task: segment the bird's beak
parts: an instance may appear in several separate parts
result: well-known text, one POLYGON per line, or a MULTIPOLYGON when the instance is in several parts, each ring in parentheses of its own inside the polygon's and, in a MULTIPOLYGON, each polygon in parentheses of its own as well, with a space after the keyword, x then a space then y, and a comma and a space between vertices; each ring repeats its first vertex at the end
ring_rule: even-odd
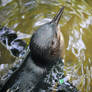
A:
POLYGON ((51 22, 53 22, 57 24, 57 26, 59 22, 62 14, 63 14, 64 6, 63 6, 56 15, 52 20, 51 22))

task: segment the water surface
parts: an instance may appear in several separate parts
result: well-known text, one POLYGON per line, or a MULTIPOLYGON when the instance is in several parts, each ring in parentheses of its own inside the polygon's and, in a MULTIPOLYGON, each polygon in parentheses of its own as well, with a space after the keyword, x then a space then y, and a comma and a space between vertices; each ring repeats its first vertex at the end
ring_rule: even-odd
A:
MULTIPOLYGON (((91 50, 92 44, 92 1, 90 0, 1 0, 0 3, 0 24, 1 24, 10 28, 17 32, 17 33, 19 36, 19 38, 25 40, 29 45, 30 36, 39 26, 51 20, 58 10, 63 6, 65 6, 64 13, 59 25, 62 33, 63 33, 65 40, 65 55, 64 59, 65 61, 65 65, 64 72, 65 70, 65 75, 69 74, 71 76, 71 80, 70 81, 82 92, 91 92, 92 90, 92 48, 91 50)), ((6 51, 6 48, 1 45, 0 43, 0 53, 4 52, 4 49, 6 54, 0 54, 1 55, 0 58, 0 75, 2 75, 1 71, 3 73, 10 68, 9 66, 15 62, 13 61, 15 61, 13 56, 11 56, 10 52, 6 51), (8 68, 3 71, 1 68, 7 66, 7 67, 8 68), (3 52, 2 50, 3 47, 3 52), (8 55, 8 59, 7 57, 8 55)))

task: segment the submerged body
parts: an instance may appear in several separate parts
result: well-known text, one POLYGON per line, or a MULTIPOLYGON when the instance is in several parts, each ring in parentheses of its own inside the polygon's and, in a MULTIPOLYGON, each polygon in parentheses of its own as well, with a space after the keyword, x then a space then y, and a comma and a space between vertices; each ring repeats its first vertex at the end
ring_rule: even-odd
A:
POLYGON ((6 92, 6 90, 10 92, 14 91, 15 92, 24 92, 31 91, 39 81, 40 80, 44 77, 45 71, 44 69, 36 65, 33 61, 30 56, 30 52, 29 54, 24 61, 24 62, 20 68, 20 69, 17 70, 11 77, 3 87, 1 91, 2 92, 6 92))

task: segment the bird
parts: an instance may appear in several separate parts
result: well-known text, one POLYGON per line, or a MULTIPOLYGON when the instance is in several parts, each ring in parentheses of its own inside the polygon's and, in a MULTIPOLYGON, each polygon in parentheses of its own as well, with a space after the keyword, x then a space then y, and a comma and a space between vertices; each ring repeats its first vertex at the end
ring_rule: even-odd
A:
POLYGON ((26 92, 30 90, 31 92, 32 90, 39 81, 40 80, 42 80, 44 76, 48 73, 49 69, 57 63, 60 58, 62 58, 62 54, 64 53, 64 39, 63 35, 58 27, 59 22, 62 14, 63 14, 64 7, 62 7, 53 19, 49 22, 40 26, 33 34, 30 40, 29 46, 29 50, 30 50, 28 54, 24 60, 22 64, 19 69, 16 70, 6 82, 5 85, 3 85, 1 92, 6 92, 6 91, 10 92, 14 91, 14 92, 18 91, 16 92, 26 92))

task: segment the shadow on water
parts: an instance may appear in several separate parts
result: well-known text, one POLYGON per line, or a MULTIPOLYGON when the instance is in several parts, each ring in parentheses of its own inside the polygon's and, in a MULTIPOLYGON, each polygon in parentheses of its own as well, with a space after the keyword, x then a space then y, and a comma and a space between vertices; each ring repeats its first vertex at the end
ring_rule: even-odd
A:
MULTIPOLYGON (((91 92, 92 88, 92 48, 91 50, 92 44, 92 11, 92 1, 90 0, 13 0, 0 0, 0 24, 7 26, 12 29, 15 30, 18 36, 18 39, 22 39, 26 41, 27 45, 29 43, 30 37, 29 33, 30 35, 35 30, 41 25, 51 20, 55 14, 61 7, 61 6, 65 6, 65 8, 64 13, 59 25, 64 36, 65 40, 65 48, 66 48, 65 52, 65 56, 64 60, 65 62, 65 66, 64 71, 67 76, 68 73, 71 77, 71 79, 70 81, 82 92, 91 92)), ((15 64, 15 57, 11 56, 10 52, 3 46, 0 43, 0 76, 5 74, 9 69, 10 68, 12 68, 13 64, 14 62, 15 64), (7 54, 2 54, 5 52, 7 54)))

